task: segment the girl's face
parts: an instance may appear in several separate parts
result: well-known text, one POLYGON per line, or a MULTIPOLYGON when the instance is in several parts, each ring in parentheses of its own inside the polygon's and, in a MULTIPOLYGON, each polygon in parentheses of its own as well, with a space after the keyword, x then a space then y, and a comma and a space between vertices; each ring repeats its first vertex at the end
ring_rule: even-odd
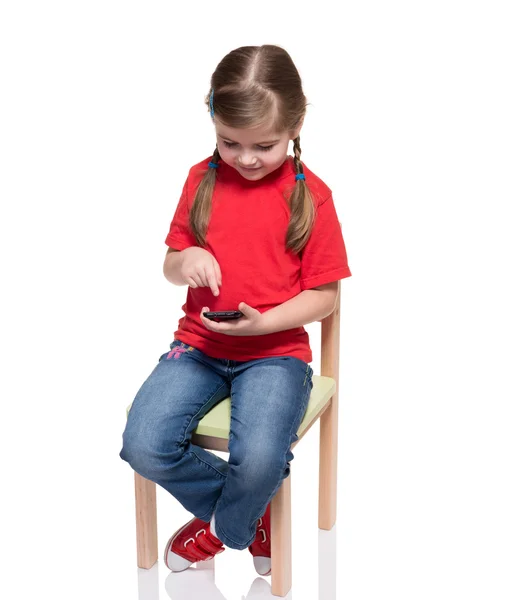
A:
POLYGON ((261 179, 281 166, 287 157, 289 142, 299 135, 302 123, 295 131, 282 134, 276 134, 265 126, 251 129, 237 129, 226 126, 215 118, 215 124, 218 150, 223 161, 235 169, 246 179, 253 181, 261 179))

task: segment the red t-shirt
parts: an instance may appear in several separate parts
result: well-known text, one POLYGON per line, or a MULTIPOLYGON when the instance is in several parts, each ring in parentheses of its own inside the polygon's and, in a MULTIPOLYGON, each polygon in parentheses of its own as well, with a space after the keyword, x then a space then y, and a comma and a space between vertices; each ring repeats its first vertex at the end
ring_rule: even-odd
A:
MULTIPOLYGON (((313 360, 308 335, 303 326, 260 336, 232 336, 211 331, 204 327, 200 318, 201 309, 206 306, 211 310, 237 310, 240 302, 245 302, 262 313, 293 298, 302 291, 351 276, 341 229, 330 189, 303 164, 306 182, 313 196, 316 209, 316 220, 307 244, 298 255, 285 249, 285 237, 290 217, 290 209, 286 200, 296 182, 292 156, 278 168, 259 181, 249 181, 220 159, 212 201, 212 210, 206 237, 207 243, 205 247, 218 261, 222 276, 219 296, 215 297, 209 287, 188 288, 186 303, 182 307, 185 314, 179 321, 174 337, 212 357, 240 361, 245 361, 272 356, 294 356, 308 363, 313 360)), ((191 167, 165 242, 169 247, 180 251, 197 244, 188 225, 189 212, 198 186, 212 156, 191 167)))

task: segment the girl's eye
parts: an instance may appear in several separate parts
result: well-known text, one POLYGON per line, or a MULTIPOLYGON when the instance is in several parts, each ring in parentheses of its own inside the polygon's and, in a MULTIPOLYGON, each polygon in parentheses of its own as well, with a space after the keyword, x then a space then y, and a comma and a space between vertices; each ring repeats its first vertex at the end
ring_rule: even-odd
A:
MULTIPOLYGON (((263 151, 267 151, 271 150, 274 146, 275 144, 265 147, 263 146, 258 146, 259 149, 263 151)), ((223 144, 228 148, 231 148, 237 145, 238 144, 234 143, 227 142, 223 140, 223 144)))

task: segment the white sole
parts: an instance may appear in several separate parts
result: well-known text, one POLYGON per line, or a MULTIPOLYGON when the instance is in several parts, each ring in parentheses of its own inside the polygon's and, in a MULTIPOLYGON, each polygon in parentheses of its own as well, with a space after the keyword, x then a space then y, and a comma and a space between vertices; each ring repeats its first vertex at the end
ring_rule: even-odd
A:
POLYGON ((267 557, 253 557, 253 560, 256 572, 260 575, 267 576, 271 574, 271 559, 267 557))

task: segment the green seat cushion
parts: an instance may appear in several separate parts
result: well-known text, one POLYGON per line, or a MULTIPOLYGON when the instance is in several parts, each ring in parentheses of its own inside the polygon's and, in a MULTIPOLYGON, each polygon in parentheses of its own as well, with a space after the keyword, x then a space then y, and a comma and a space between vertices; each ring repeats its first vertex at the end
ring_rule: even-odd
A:
MULTIPOLYGON (((213 407, 200 421, 195 431, 196 434, 210 436, 229 440, 229 435, 231 412, 231 398, 229 397, 223 400, 213 407)), ((298 437, 305 431, 309 424, 313 421, 335 392, 337 387, 333 378, 322 376, 312 376, 313 385, 307 409, 297 433, 298 437)), ((129 411, 131 404, 126 410, 129 411)))

